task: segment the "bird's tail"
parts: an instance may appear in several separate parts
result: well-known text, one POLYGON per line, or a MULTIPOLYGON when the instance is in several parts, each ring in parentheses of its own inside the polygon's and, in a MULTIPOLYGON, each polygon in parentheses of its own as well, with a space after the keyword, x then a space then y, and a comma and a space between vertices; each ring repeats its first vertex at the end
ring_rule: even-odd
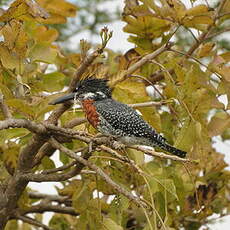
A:
POLYGON ((161 146, 158 146, 164 150, 177 156, 183 158, 185 157, 187 153, 184 151, 176 148, 166 143, 162 143, 161 146))
POLYGON ((155 146, 157 146, 163 150, 165 150, 165 151, 173 154, 179 157, 184 158, 186 156, 187 152, 184 151, 176 148, 172 146, 167 143, 165 138, 160 135, 159 135, 156 142, 156 138, 154 141, 155 146))

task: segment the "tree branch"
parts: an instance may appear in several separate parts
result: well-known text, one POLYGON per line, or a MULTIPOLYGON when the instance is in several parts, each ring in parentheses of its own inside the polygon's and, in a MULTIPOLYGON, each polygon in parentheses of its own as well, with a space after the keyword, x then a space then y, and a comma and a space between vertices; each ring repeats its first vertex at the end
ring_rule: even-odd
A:
POLYGON ((135 108, 147 107, 158 106, 167 104, 166 101, 160 101, 158 102, 151 101, 147 102, 133 104, 129 104, 130 107, 135 108))
MULTIPOLYGON (((27 173, 22 176, 24 180, 28 181, 39 182, 51 182, 64 181, 69 179, 79 174, 85 165, 80 163, 81 162, 77 162, 74 168, 65 173, 57 173, 47 174, 41 173, 37 174, 31 173, 27 173)), ((92 153, 92 152, 89 151, 89 147, 86 147, 82 153, 82 157, 80 157, 86 161, 88 160, 92 153)))
POLYGON ((78 216, 79 214, 73 209, 75 208, 58 205, 54 205, 45 203, 40 203, 40 204, 32 206, 26 210, 25 209, 24 214, 35 213, 53 212, 57 213, 73 215, 74 216, 78 216))
POLYGON ((152 53, 148 54, 143 57, 137 62, 131 66, 118 77, 120 78, 117 78, 113 81, 111 81, 111 87, 113 87, 117 84, 125 80, 126 78, 137 70, 141 67, 146 63, 155 58, 165 51, 169 50, 174 44, 169 42, 169 43, 164 44, 164 45, 152 53))
POLYGON ((2 111, 4 116, 6 119, 11 118, 12 118, 12 115, 8 107, 4 102, 4 98, 3 94, 0 94, 0 107, 2 111))
POLYGON ((3 121, 0 121, 0 130, 11 128, 25 128, 34 133, 41 134, 43 134, 47 132, 46 127, 45 129, 44 125, 35 123, 35 122, 24 119, 14 119, 10 118, 12 119, 7 119, 3 121))
POLYGON ((72 128, 76 126, 80 125, 86 122, 87 120, 85 117, 83 118, 76 118, 68 122, 63 126, 66 128, 72 128))
POLYGON ((29 198, 34 199, 44 199, 49 201, 53 201, 58 203, 62 203, 66 204, 66 202, 70 203, 72 202, 68 196, 64 196, 54 195, 47 194, 36 192, 28 192, 28 194, 29 198))
POLYGON ((65 170, 70 168, 76 164, 77 164, 77 161, 73 161, 65 165, 55 168, 42 171, 42 174, 46 174, 45 175, 54 173, 65 170))
POLYGON ((184 162, 197 163, 197 161, 196 160, 192 160, 178 157, 179 156, 170 155, 160 152, 155 152, 154 150, 148 149, 147 148, 142 146, 137 145, 135 146, 126 146, 129 148, 137 150, 142 152, 148 155, 161 158, 166 159, 171 159, 169 160, 184 162))
POLYGON ((76 155, 74 152, 66 148, 60 144, 53 138, 51 138, 49 142, 54 147, 65 153, 70 157, 76 160, 82 164, 86 166, 97 173, 97 174, 101 176, 103 180, 104 180, 118 192, 122 194, 132 201, 138 206, 142 206, 147 207, 146 203, 143 202, 140 198, 135 196, 130 192, 126 190, 115 182, 105 173, 98 167, 94 164, 88 161, 87 161, 81 157, 76 155))
POLYGON ((37 227, 41 227, 42 228, 45 230, 52 230, 52 229, 36 220, 32 218, 27 216, 17 215, 16 218, 26 223, 33 225, 37 227))
POLYGON ((211 33, 210 35, 206 37, 206 40, 211 39, 214 37, 215 37, 222 34, 230 31, 230 30, 229 26, 228 28, 225 28, 219 31, 211 33))

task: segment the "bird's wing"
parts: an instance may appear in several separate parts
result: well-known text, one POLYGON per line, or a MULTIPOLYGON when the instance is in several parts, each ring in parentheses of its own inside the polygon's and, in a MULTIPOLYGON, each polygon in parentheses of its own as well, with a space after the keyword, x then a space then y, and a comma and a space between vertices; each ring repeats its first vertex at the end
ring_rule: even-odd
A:
POLYGON ((141 137, 151 137, 156 133, 154 129, 146 122, 145 122, 139 114, 133 109, 127 105, 116 101, 112 99, 107 99, 109 100, 104 100, 101 102, 97 102, 97 112, 99 113, 103 120, 103 122, 107 122, 114 130, 121 131, 123 135, 141 137))

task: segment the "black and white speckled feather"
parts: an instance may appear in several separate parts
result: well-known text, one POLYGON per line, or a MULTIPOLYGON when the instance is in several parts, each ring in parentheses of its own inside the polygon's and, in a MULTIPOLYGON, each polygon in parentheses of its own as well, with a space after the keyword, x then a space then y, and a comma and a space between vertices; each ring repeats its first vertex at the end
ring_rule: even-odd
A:
POLYGON ((116 101, 111 98, 108 98, 103 100, 95 101, 94 105, 96 106, 98 114, 99 114, 100 122, 98 129, 100 132, 108 135, 112 135, 119 139, 122 142, 126 144, 132 145, 136 144, 147 145, 154 147, 159 147, 164 150, 172 153, 181 157, 185 157, 186 152, 180 150, 173 147, 166 143, 165 138, 159 134, 146 122, 142 118, 136 111, 127 105, 121 103, 116 101))

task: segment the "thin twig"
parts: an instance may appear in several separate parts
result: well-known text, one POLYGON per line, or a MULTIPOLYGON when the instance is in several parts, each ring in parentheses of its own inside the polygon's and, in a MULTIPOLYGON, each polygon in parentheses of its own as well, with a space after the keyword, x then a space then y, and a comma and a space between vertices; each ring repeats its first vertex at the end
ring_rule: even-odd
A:
POLYGON ((194 160, 186 159, 178 157, 179 156, 169 155, 162 152, 156 152, 150 149, 148 149, 145 147, 137 145, 133 146, 126 146, 129 148, 133 149, 138 150, 145 153, 145 154, 165 159, 170 159, 170 160, 183 162, 198 163, 194 160))
POLYGON ((4 98, 3 94, 0 93, 0 107, 2 111, 5 118, 7 119, 12 118, 12 115, 8 107, 4 102, 4 98))
POLYGON ((229 32, 230 31, 230 27, 226 27, 228 28, 225 28, 219 31, 212 33, 208 36, 207 35, 206 40, 211 39, 214 37, 215 37, 222 34, 226 32, 229 32))
MULTIPOLYGON (((76 163, 74 168, 65 173, 52 173, 48 174, 38 173, 37 174, 31 173, 26 173, 22 175, 22 178, 27 181, 40 182, 50 182, 65 181, 79 174, 85 165, 78 162, 79 163, 76 163)), ((93 153, 88 151, 89 148, 87 146, 82 152, 82 158, 86 160, 87 161, 91 155, 93 153)))
POLYGON ((174 44, 170 42, 168 42, 158 49, 152 53, 148 54, 143 57, 137 62, 128 68, 126 71, 122 72, 120 76, 113 81, 109 82, 111 83, 111 87, 113 87, 117 84, 123 81, 133 73, 141 67, 146 63, 155 58, 165 51, 169 50, 174 44))
POLYGON ((53 230, 44 224, 32 218, 27 216, 18 215, 16 216, 17 218, 18 219, 26 223, 36 226, 36 227, 40 227, 44 229, 45 230, 53 230))
POLYGON ((65 165, 58 167, 59 168, 50 169, 42 171, 42 174, 49 174, 54 173, 68 169, 75 165, 77 162, 75 161, 73 161, 65 165))
POLYGON ((180 54, 186 56, 191 59, 192 59, 198 63, 203 66, 209 71, 214 74, 219 78, 221 79, 222 78, 221 75, 220 76, 217 72, 210 70, 212 69, 208 68, 210 67, 204 64, 196 58, 190 55, 188 55, 188 54, 181 51, 176 50, 172 49, 170 49, 170 51, 180 54))
POLYGON ((134 108, 149 107, 155 106, 159 106, 167 104, 167 102, 165 101, 153 102, 155 101, 151 101, 147 102, 133 104, 129 104, 130 107, 134 108))

